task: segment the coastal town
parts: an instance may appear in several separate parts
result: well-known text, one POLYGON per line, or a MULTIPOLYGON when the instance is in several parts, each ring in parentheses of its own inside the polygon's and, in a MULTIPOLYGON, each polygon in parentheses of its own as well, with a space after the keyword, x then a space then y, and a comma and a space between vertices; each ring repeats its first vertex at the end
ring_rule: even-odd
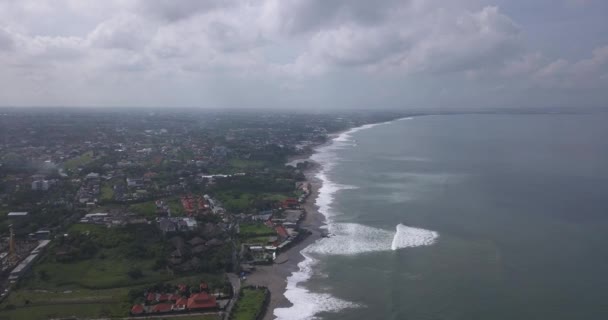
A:
POLYGON ((177 112, 153 110, 103 110, 53 109, 37 110, 7 108, 0 111, 0 261, 2 267, 0 282, 0 319, 55 318, 86 319, 161 316, 165 318, 190 314, 199 319, 268 319, 267 307, 283 294, 262 280, 266 268, 286 263, 291 258, 285 254, 306 239, 319 236, 301 222, 314 212, 314 185, 308 177, 315 165, 307 159, 317 146, 328 141, 330 134, 356 126, 393 119, 403 115, 388 113, 303 114, 297 113, 261 113, 184 110, 177 112), (304 159, 291 165, 285 164, 294 159, 304 159))

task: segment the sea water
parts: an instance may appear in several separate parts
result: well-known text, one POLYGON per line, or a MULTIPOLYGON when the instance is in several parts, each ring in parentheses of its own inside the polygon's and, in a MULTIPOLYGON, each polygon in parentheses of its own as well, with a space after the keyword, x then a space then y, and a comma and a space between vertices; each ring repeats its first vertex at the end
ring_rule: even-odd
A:
POLYGON ((328 238, 322 238, 303 250, 305 260, 299 264, 299 271, 289 276, 286 296, 294 306, 275 310, 274 315, 282 319, 608 319, 607 291, 608 247, 608 117, 604 114, 587 115, 455 115, 418 117, 355 128, 336 137, 332 144, 320 148, 312 158, 323 166, 317 177, 324 182, 316 202, 327 221, 328 238))

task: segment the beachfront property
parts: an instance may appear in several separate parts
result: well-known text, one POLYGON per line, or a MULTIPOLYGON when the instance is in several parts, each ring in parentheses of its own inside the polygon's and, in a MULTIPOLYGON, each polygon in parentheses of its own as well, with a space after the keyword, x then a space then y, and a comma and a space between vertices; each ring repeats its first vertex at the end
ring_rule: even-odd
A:
POLYGON ((130 314, 136 316, 156 314, 183 313, 201 311, 213 311, 225 307, 226 302, 218 303, 216 295, 210 293, 208 284, 202 281, 197 288, 192 288, 184 284, 180 284, 168 292, 166 291, 162 292, 151 290, 144 293, 144 302, 131 306, 130 314))

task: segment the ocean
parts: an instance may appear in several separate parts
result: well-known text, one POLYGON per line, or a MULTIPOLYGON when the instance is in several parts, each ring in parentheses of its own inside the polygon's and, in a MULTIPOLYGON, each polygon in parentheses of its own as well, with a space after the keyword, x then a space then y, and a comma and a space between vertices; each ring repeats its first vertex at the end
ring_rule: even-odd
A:
POLYGON ((450 115, 424 116, 355 128, 340 135, 311 157, 323 166, 317 176, 323 184, 316 202, 325 218, 330 237, 320 239, 302 251, 305 259, 288 279, 286 297, 293 303, 293 307, 276 309, 273 314, 279 319, 552 319, 608 319, 608 167, 608 118, 607 114, 577 115, 546 114, 542 115, 450 115))

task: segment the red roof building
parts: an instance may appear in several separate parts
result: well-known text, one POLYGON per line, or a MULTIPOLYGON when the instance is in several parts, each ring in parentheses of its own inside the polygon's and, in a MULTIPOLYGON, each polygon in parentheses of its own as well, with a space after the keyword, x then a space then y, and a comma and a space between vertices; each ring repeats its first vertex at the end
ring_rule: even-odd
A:
POLYGON ((156 301, 156 293, 151 292, 147 294, 146 299, 147 302, 152 302, 156 301))
POLYGON ((141 304, 137 304, 132 307, 131 312, 132 315, 139 315, 145 313, 145 309, 144 308, 141 304))
POLYGON ((188 299, 184 297, 181 297, 175 302, 173 306, 173 310, 177 310, 180 311, 185 310, 188 304, 188 299))
POLYGON ((295 199, 291 198, 289 198, 283 201, 283 207, 286 208, 295 208, 299 206, 299 202, 295 199))
POLYGON ((201 292, 193 295, 189 298, 187 306, 188 310, 195 310, 206 309, 217 308, 216 298, 204 292, 201 292))
POLYGON ((188 288, 187 285, 183 284, 179 284, 178 287, 178 289, 180 293, 184 293, 186 292, 188 288))
POLYGON ((285 228, 281 225, 275 227, 275 230, 279 236, 279 237, 283 239, 288 238, 289 235, 288 234, 285 228))
POLYGON ((169 301, 169 295, 165 294, 160 294, 158 297, 158 301, 161 302, 169 301))
POLYGON ((172 310, 172 305, 167 303, 161 303, 156 305, 152 308, 152 312, 155 313, 164 313, 171 312, 172 310))

